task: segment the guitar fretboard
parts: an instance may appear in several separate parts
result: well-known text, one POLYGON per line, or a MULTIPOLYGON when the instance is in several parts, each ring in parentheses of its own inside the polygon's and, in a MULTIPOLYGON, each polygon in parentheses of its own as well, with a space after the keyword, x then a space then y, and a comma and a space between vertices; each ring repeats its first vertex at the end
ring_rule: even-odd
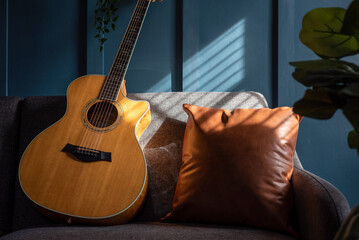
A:
POLYGON ((119 48, 112 66, 99 96, 100 99, 112 101, 116 101, 118 95, 120 91, 121 85, 124 78, 134 49, 142 26, 150 3, 150 1, 146 0, 138 0, 135 10, 132 16, 124 37, 119 48))

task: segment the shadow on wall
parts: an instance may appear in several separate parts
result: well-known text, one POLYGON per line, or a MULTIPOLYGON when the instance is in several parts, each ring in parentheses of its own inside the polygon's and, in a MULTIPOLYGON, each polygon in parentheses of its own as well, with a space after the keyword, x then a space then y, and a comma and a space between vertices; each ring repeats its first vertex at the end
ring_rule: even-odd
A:
MULTIPOLYGON (((209 92, 213 91, 222 92, 230 91, 240 84, 245 76, 245 52, 244 48, 245 42, 245 19, 242 19, 196 54, 183 63, 183 91, 188 92, 193 92, 200 91, 209 92)), ((146 91, 148 92, 167 92, 171 91, 171 74, 169 74, 162 79, 146 91)))

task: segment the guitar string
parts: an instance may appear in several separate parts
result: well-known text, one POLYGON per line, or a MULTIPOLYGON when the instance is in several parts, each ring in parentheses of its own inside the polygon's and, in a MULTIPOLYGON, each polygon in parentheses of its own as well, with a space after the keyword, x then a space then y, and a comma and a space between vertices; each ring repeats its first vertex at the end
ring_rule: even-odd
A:
MULTIPOLYGON (((114 100, 110 97, 115 93, 120 91, 122 81, 118 81, 119 77, 118 77, 116 82, 116 76, 122 76, 117 74, 121 71, 118 64, 124 62, 125 67, 129 61, 129 57, 122 55, 122 59, 117 57, 111 69, 110 73, 113 73, 108 77, 108 81, 106 84, 107 89, 105 88, 102 89, 105 97, 104 101, 97 104, 91 118, 94 116, 100 116, 95 118, 95 123, 92 124, 100 128, 104 128, 108 120, 111 115, 111 111, 112 105, 109 99, 114 100), (107 102, 109 103, 104 105, 103 102, 107 102), (126 62, 123 58, 127 58, 126 62), (98 108, 96 107, 101 106, 98 108)), ((86 152, 88 152, 87 149, 97 149, 97 147, 101 141, 103 134, 102 132, 97 132, 97 136, 95 142, 91 141, 92 137, 84 136, 83 140, 89 140, 85 143, 82 141, 81 145, 86 152)), ((145 14, 149 6, 144 6, 150 2, 144 1, 138 10, 137 6, 142 1, 140 0, 137 4, 134 15, 134 17, 140 17, 137 15, 145 14), (144 13, 140 13, 142 9, 146 9, 144 13)), ((122 49, 125 50, 134 45, 134 42, 129 41, 128 38, 132 39, 131 38, 134 34, 138 36, 140 28, 139 27, 138 32, 129 32, 129 36, 126 36, 122 49)), ((134 19, 128 27, 133 27, 133 25, 138 25, 134 19)), ((122 68, 121 74, 125 71, 125 68, 122 68)), ((131 55, 131 50, 126 53, 131 55)), ((89 134, 84 133, 88 136, 89 134)), ((133 40, 135 41, 137 37, 133 40)), ((116 95, 118 96, 118 92, 116 95)))
MULTIPOLYGON (((112 82, 111 86, 114 86, 113 90, 114 89, 116 90, 119 89, 119 85, 120 85, 122 81, 116 81, 112 82)), ((143 6, 149 3, 148 1, 142 1, 142 5, 138 7, 141 7, 136 9, 136 10, 147 9, 148 6, 143 6)), ((108 93, 113 95, 114 91, 110 88, 106 89, 108 93)), ((142 13, 139 11, 138 11, 134 13, 138 14, 137 15, 142 13)), ((125 46, 124 48, 126 51, 126 44, 123 45, 125 46)), ((115 95, 113 100, 116 100, 116 96, 115 95)), ((126 66, 128 62, 124 62, 126 63, 124 65, 126 66)), ((131 51, 130 51, 127 53, 131 54, 131 51)), ((134 34, 130 32, 129 34, 134 34)), ((124 68, 122 69, 126 70, 126 68, 124 68)), ((132 44, 132 43, 133 42, 129 43, 132 44)), ((117 93, 119 92, 117 91, 116 91, 117 93)), ((139 4, 140 0, 138 3, 139 4)), ((123 59, 122 60, 123 62, 123 59)))
MULTIPOLYGON (((116 69, 124 70, 120 73, 124 76, 123 72, 127 69, 122 67, 125 66, 127 66, 129 59, 128 57, 124 56, 124 54, 122 54, 123 57, 115 60, 115 64, 117 64, 116 68, 115 68, 118 74, 118 70, 116 69), (121 66, 122 68, 118 68, 118 62, 122 63, 123 66, 121 66), (126 61, 123 60, 128 60, 126 61)), ((107 89, 108 94, 112 95, 115 102, 116 98, 114 95, 114 93, 118 93, 116 95, 118 94, 122 81, 112 81, 110 88, 107 89)), ((135 34, 130 32, 129 33, 124 40, 125 44, 121 47, 122 52, 127 50, 127 54, 131 54, 131 51, 128 51, 128 49, 133 47, 130 45, 133 45, 133 41, 128 40, 128 36, 130 36, 129 39, 133 38, 133 37, 129 35, 133 34, 135 34)), ((134 14, 134 17, 138 17, 139 13, 140 14, 142 13, 138 11, 138 7, 137 5, 137 10, 134 14)), ((136 21, 131 21, 132 25, 136 24, 136 21)), ((124 79, 120 79, 118 80, 122 80, 124 79)), ((145 3, 147 2, 145 1, 144 1, 145 3)))
MULTIPOLYGON (((110 88, 104 89, 102 89, 106 92, 104 93, 111 95, 111 94, 116 93, 116 91, 114 92, 113 89, 117 90, 119 86, 118 86, 121 81, 120 82, 118 81, 112 81, 110 85, 110 88), (115 87, 111 89, 111 86, 113 86, 115 87)), ((145 4, 141 4, 143 5, 141 6, 139 6, 139 3, 142 1, 138 1, 135 11, 137 10, 141 7, 140 9, 144 9, 147 8, 143 6, 144 5, 150 2, 146 1, 148 0, 141 2, 145 4)), ((125 50, 126 48, 126 44, 124 44, 125 50)), ((111 100, 116 100, 115 98, 111 100)), ((137 13, 135 12, 137 15, 138 11, 137 11, 137 13)), ((132 20, 131 23, 133 22, 132 20)), ((111 98, 110 96, 109 98, 111 98)))
MULTIPOLYGON (((123 63, 125 59, 125 63, 124 66, 128 66, 131 56, 132 53, 134 49, 136 41, 140 33, 141 27, 150 2, 142 0, 142 4, 138 10, 136 6, 133 18, 132 25, 132 29, 136 29, 135 31, 131 32, 129 37, 129 41, 126 40, 125 48, 127 48, 128 54, 127 58, 126 56, 123 57, 124 59, 119 59, 116 64, 118 66, 118 62, 123 63), (140 21, 137 20, 140 19, 140 21)), ((121 83, 117 81, 116 84, 115 92, 117 89, 117 97, 120 91, 121 89, 123 83, 124 85, 123 80, 121 83)), ((116 71, 118 77, 119 70, 121 70, 120 75, 120 76, 124 76, 125 75, 126 67, 118 68, 117 66, 116 71)), ((100 134, 95 143, 95 149, 97 149, 101 141, 104 134, 100 134)), ((106 115, 105 120, 102 125, 102 129, 106 123, 111 115, 111 111, 107 111, 109 112, 106 115)), ((111 105, 109 105, 109 106, 111 110, 111 105)))
MULTIPOLYGON (((112 98, 111 97, 111 93, 113 96, 113 89, 115 89, 115 85, 117 81, 110 81, 107 88, 103 88, 101 94, 110 95, 105 97, 107 98, 105 99, 110 99, 114 101, 117 100, 112 98), (111 88, 112 86, 113 88, 111 88)), ((127 45, 125 44, 121 44, 119 51, 123 46, 127 45)), ((137 8, 140 1, 140 0, 137 3, 136 8, 137 8)), ((111 71, 114 65, 114 62, 111 68, 111 71)), ((128 26, 127 30, 129 29, 131 25, 129 25, 129 28, 128 26)), ((134 22, 132 21, 129 23, 131 24, 134 22)), ((126 31, 126 36, 128 32, 129 31, 126 31)), ((116 57, 115 61, 117 60, 117 58, 116 57)), ((125 43, 124 40, 123 43, 125 43)), ((135 10, 136 12, 136 9, 135 10)))
MULTIPOLYGON (((103 95, 102 94, 102 98, 105 98, 103 102, 109 101, 114 99, 111 98, 111 92, 113 95, 113 87, 114 89, 113 78, 114 74, 110 74, 107 79, 108 80, 105 84, 107 85, 101 90, 105 90, 103 95)), ((92 116, 98 116, 100 117, 95 117, 95 121, 90 123, 95 126, 97 127, 99 126, 100 118, 105 115, 103 114, 104 110, 103 103, 99 102, 96 107, 101 106, 99 108, 95 108, 95 111, 94 111, 92 116)), ((93 134, 97 135, 102 133, 97 132, 89 131, 88 128, 83 138, 84 141, 82 141, 81 145, 85 145, 85 148, 95 149, 97 148, 91 147, 91 143, 92 137, 88 136, 89 135, 93 135, 93 134)), ((117 56, 114 63, 112 64, 111 68, 110 73, 118 72, 118 70, 116 70, 116 60, 118 63, 118 55, 121 48, 121 46, 118 52, 117 51, 117 56)), ((122 49, 127 47, 127 45, 125 41, 123 45, 122 43, 122 49)), ((130 29, 131 25, 134 21, 131 21, 128 29, 130 29)), ((111 106, 111 103, 105 105, 110 106, 111 106)), ((141 1, 139 0, 136 7, 137 9, 138 3, 141 1)), ((104 121, 102 117, 102 122, 104 121)), ((126 36, 128 36, 127 33, 126 36)))
MULTIPOLYGON (((90 153, 86 150, 91 148, 90 143, 91 137, 88 135, 92 135, 95 133, 92 131, 88 129, 90 128, 86 128, 86 130, 81 141, 79 149, 81 153, 90 153)), ((107 101, 111 99, 110 95, 112 90, 106 90, 111 88, 113 86, 111 76, 108 76, 106 80, 105 85, 102 89, 100 95, 100 99, 104 94, 105 102, 107 99, 107 101)), ((96 119, 96 116, 101 116, 102 110, 100 114, 99 109, 103 110, 103 103, 98 101, 90 119, 90 124, 94 125, 92 126, 97 126, 98 124, 99 118, 96 119), (93 121, 94 119, 95 117, 95 121, 93 121)), ((110 72, 111 73, 115 64, 112 64, 110 72)), ((141 0, 139 0, 137 4, 137 6, 140 1, 141 0)), ((119 52, 118 50, 117 55, 117 57, 119 52)), ((117 59, 118 58, 114 59, 117 60, 117 59)))
MULTIPOLYGON (((136 6, 136 12, 135 10, 133 21, 131 21, 132 25, 133 25, 131 30, 128 35, 130 40, 129 41, 127 36, 126 35, 124 47, 125 51, 127 48, 127 56, 123 55, 122 59, 120 58, 116 59, 115 64, 115 69, 114 74, 118 76, 119 70, 123 70, 122 71, 120 76, 124 76, 125 68, 119 68, 119 63, 123 65, 124 66, 128 66, 131 54, 135 45, 135 42, 140 32, 141 27, 143 22, 143 19, 147 10, 149 6, 150 5, 145 5, 150 3, 148 2, 144 1, 141 3, 146 3, 141 5, 139 9, 136 6), (141 21, 136 23, 136 19, 141 19, 141 21), (133 31, 135 26, 135 29, 137 26, 137 30, 133 31), (145 12, 141 12, 144 8, 145 12), (128 50, 132 49, 132 51, 128 50), (142 19, 141 17, 142 14, 142 19), (126 61, 123 60, 125 59, 126 61)), ((103 118, 105 119, 100 127, 102 129, 107 122, 111 114, 111 105, 108 105, 108 108, 106 109, 107 113, 105 117, 103 118)), ((101 141, 104 134, 103 133, 99 135, 98 136, 95 143, 94 149, 97 149, 101 141)), ((117 97, 119 92, 119 91, 122 87, 121 82, 116 81, 115 84, 117 85, 114 90, 113 88, 111 91, 117 90, 117 97)))

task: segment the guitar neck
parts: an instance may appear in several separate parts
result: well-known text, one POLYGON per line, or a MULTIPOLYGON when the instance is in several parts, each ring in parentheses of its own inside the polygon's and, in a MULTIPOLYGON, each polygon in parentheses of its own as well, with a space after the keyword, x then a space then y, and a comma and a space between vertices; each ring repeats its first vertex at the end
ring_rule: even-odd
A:
POLYGON ((107 77, 104 85, 99 96, 100 99, 112 101, 116 101, 118 94, 119 94, 122 82, 126 74, 130 60, 132 56, 137 40, 145 18, 148 8, 151 2, 147 0, 138 0, 136 7, 130 21, 123 39, 117 53, 109 73, 107 77))

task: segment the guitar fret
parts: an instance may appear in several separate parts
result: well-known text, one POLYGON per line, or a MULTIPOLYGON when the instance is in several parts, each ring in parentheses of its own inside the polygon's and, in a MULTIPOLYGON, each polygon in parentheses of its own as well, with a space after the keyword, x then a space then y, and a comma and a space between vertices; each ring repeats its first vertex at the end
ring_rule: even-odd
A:
POLYGON ((139 34, 147 11, 150 3, 146 0, 138 0, 134 13, 130 21, 129 25, 116 56, 113 64, 106 80, 103 88, 100 94, 100 99, 110 99, 113 101, 115 101, 120 90, 122 81, 124 79, 130 59, 136 43, 139 34))

